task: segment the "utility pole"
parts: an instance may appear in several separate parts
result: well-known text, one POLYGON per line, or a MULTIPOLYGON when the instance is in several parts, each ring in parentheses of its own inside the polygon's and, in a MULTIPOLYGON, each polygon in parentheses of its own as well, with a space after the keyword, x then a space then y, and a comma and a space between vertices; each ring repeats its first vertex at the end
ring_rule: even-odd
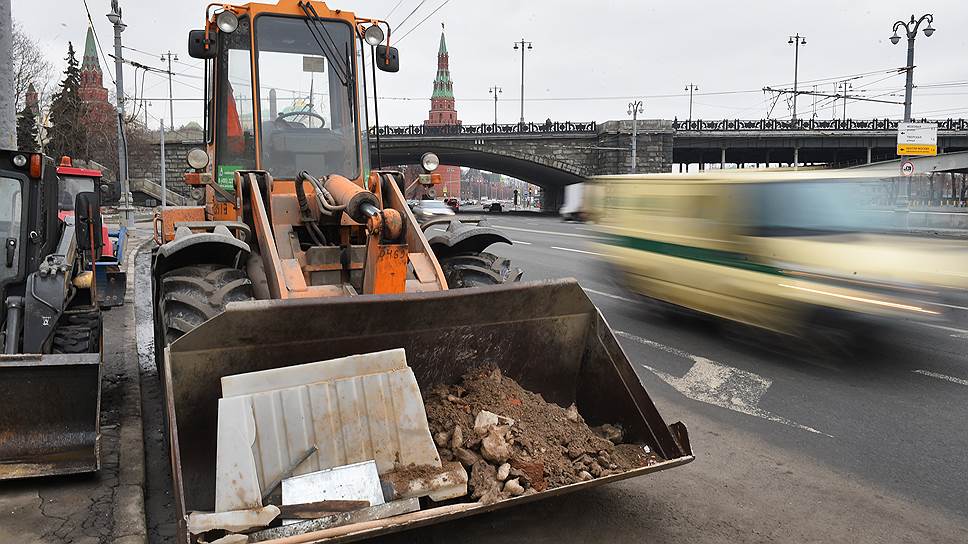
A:
POLYGON ((173 114, 173 103, 172 80, 172 65, 171 67, 172 60, 178 61, 177 54, 173 54, 170 50, 166 53, 161 55, 161 61, 165 61, 167 56, 168 68, 169 96, 169 107, 170 111, 169 126, 169 130, 174 131, 173 122, 174 117, 173 114))
POLYGON ((893 45, 898 44, 901 38, 898 34, 898 30, 903 27, 905 30, 908 41, 904 111, 904 122, 911 122, 911 117, 913 86, 914 56, 914 51, 915 39, 921 23, 927 21, 927 26, 923 31, 925 36, 929 37, 934 33, 935 29, 931 26, 933 22, 933 14, 925 14, 916 20, 913 14, 908 22, 901 20, 896 21, 893 26, 894 33, 890 39, 893 45))
POLYGON ((11 0, 0 0, 0 149, 16 149, 18 144, 16 140, 16 107, 14 103, 13 63, 12 58, 12 27, 11 0))
POLYGON ((632 129, 631 152, 632 162, 631 171, 632 175, 636 173, 637 161, 637 116, 639 113, 643 113, 643 101, 640 100, 629 103, 628 114, 632 116, 632 129))
POLYGON ((166 165, 165 140, 165 133, 164 120, 160 119, 160 170, 161 192, 161 206, 163 210, 167 205, 166 165))
POLYGON ((685 87, 685 91, 689 91, 689 111, 688 120, 690 121, 692 120, 693 104, 693 91, 699 90, 697 86, 691 83, 685 87))
POLYGON ((806 45, 805 36, 796 35, 789 37, 788 44, 793 44, 795 47, 795 64, 794 81, 793 104, 792 120, 796 122, 797 116, 797 107, 798 85, 798 53, 800 45, 806 45))
POLYGON ((503 93, 503 89, 495 85, 489 89, 489 93, 494 95, 494 128, 496 133, 498 122, 498 95, 503 93))
POLYGON ((114 47, 116 92, 118 116, 118 153, 119 157, 118 170, 118 177, 120 182, 122 194, 120 204, 126 228, 134 228, 131 213, 132 196, 130 191, 127 168, 127 153, 123 122, 124 118, 124 93, 123 82, 121 33, 125 30, 126 26, 122 21, 121 9, 117 0, 112 0, 111 11, 107 16, 108 20, 112 23, 114 30, 114 47))
POLYGON ((525 96, 524 92, 525 88, 525 49, 530 50, 532 49, 532 42, 526 42, 523 37, 522 40, 514 43, 514 50, 518 50, 520 44, 521 56, 521 84, 520 123, 522 126, 525 122, 524 113, 524 104, 525 96))
POLYGON ((813 85, 812 88, 813 96, 812 115, 812 119, 816 119, 817 115, 817 95, 816 95, 818 87, 817 85, 813 85))

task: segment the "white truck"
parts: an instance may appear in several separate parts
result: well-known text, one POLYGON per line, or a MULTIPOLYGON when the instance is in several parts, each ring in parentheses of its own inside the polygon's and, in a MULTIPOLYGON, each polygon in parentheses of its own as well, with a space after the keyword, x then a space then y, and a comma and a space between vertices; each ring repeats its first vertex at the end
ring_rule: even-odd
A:
POLYGON ((587 218, 587 204, 585 201, 585 183, 576 183, 564 187, 564 203, 558 211, 563 221, 573 221, 584 222, 587 218))

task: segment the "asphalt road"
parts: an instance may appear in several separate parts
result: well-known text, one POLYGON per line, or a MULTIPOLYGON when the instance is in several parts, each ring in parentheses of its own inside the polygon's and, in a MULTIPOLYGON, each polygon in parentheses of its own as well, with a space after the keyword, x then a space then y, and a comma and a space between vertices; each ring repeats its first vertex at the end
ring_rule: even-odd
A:
MULTIPOLYGON (((607 280, 589 243, 596 235, 591 227, 539 216, 504 214, 489 219, 514 239, 514 246, 491 247, 493 252, 508 257, 525 271, 525 279, 575 277, 603 312, 667 422, 682 420, 689 428, 697 460, 686 467, 525 508, 513 514, 494 514, 412 534, 405 540, 442 540, 446 534, 506 534, 536 540, 585 541, 592 538, 689 542, 855 541, 862 542, 967 542, 968 533, 968 310, 955 310, 954 320, 943 329, 910 323, 873 331, 870 345, 860 353, 836 353, 714 320, 667 311, 638 299, 607 280)), ((516 540, 475 537, 474 541, 516 540)))

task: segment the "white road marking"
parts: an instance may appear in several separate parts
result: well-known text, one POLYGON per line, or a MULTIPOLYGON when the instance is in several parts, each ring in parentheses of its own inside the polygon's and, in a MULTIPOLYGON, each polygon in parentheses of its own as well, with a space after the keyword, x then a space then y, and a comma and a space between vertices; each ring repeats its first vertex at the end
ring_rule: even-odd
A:
POLYGON ((968 307, 961 306, 948 304, 944 303, 932 302, 921 301, 922 303, 930 305, 945 307, 955 309, 964 310, 968 311, 968 307))
POLYGON ((735 368, 623 331, 615 331, 616 335, 671 354, 693 361, 693 365, 685 375, 680 378, 644 364, 642 366, 670 385, 688 398, 737 412, 757 417, 817 434, 834 438, 829 434, 771 413, 757 406, 772 384, 772 380, 748 371, 735 368))
POLYGON ((631 303, 637 303, 636 300, 621 296, 605 292, 594 290, 583 286, 584 291, 597 295, 606 297, 631 303))
POLYGON ((510 241, 514 244, 530 245, 532 244, 531 242, 527 242, 516 240, 512 240, 510 241))
POLYGON ((954 383, 959 384, 964 386, 968 386, 968 380, 930 371, 919 369, 913 370, 913 372, 927 376, 948 381, 954 383))
POLYGON ((512 230, 538 234, 544 234, 561 236, 585 238, 599 240, 603 239, 601 237, 582 234, 547 231, 522 228, 494 224, 493 227, 501 229, 512 230))
POLYGON ((957 333, 950 336, 959 337, 968 336, 968 330, 945 326, 931 323, 921 322, 915 322, 918 324, 926 327, 933 328, 950 332, 957 333))
POLYGON ((555 246, 551 246, 551 249, 554 249, 566 251, 578 253, 599 256, 604 256, 603 254, 599 253, 582 250, 575 249, 555 246))

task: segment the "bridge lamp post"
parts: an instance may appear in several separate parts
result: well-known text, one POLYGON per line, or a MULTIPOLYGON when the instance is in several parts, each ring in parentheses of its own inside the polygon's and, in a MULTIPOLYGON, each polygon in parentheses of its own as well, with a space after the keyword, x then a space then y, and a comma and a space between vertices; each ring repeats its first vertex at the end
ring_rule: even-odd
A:
POLYGON ((632 116, 632 129, 631 152, 632 163, 631 170, 632 175, 636 173, 637 159, 637 115, 644 112, 643 101, 640 100, 629 103, 628 114, 632 116))
POLYGON ((912 97, 913 89, 914 53, 915 40, 919 28, 922 23, 926 21, 927 25, 923 31, 925 36, 929 37, 934 33, 935 29, 931 26, 933 22, 933 14, 927 14, 923 15, 916 21, 913 14, 908 22, 901 20, 896 21, 893 26, 894 33, 890 39, 893 45, 897 45, 902 37, 898 35, 898 31, 902 26, 905 30, 908 41, 906 73, 905 102, 904 100, 904 122, 911 122, 912 97))
POLYGON ((795 47, 795 66, 794 79, 793 102, 793 107, 792 120, 796 122, 797 116, 797 107, 798 85, 798 55, 799 47, 806 44, 805 37, 798 34, 794 36, 789 37, 788 44, 793 44, 795 47))
POLYGON ((524 96, 525 68, 525 49, 530 50, 532 49, 532 42, 527 42, 522 37, 522 41, 514 43, 514 50, 518 50, 520 45, 521 55, 521 82, 520 123, 522 126, 525 122, 524 113, 524 96))
POLYGON ((689 91, 689 112, 688 119, 690 122, 692 118, 693 106, 693 92, 699 90, 697 86, 691 83, 686 86, 684 90, 689 91))
POLYGON ((495 132, 497 131, 498 119, 498 95, 503 93, 503 89, 495 85, 489 89, 489 93, 494 95, 494 124, 495 132))

